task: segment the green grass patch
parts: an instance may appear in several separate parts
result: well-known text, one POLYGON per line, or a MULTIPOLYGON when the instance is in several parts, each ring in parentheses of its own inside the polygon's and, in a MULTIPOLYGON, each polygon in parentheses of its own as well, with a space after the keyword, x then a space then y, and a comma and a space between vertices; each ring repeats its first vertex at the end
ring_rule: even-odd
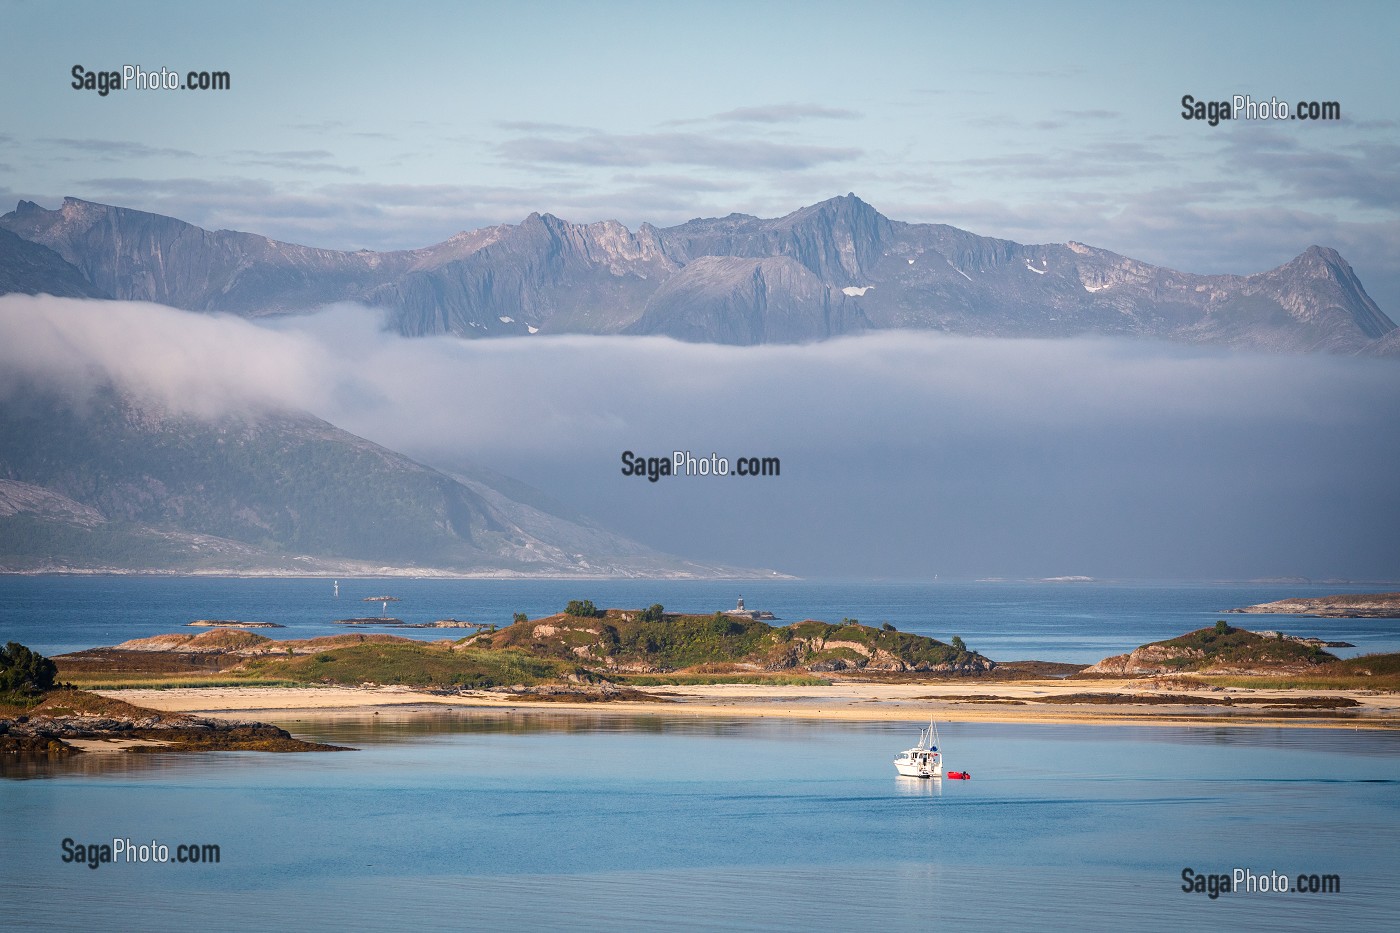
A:
POLYGON ((1400 653, 1366 655, 1355 658, 1335 661, 1319 668, 1316 672, 1294 675, 1239 676, 1232 675, 1210 676, 1197 676, 1182 679, 1194 684, 1260 689, 1287 690, 1370 690, 1389 693, 1400 692, 1400 653))
POLYGON ((678 674, 644 674, 617 676, 613 678, 620 684, 631 686, 680 686, 744 684, 787 686, 829 686, 832 681, 813 675, 797 674, 678 674))
POLYGON ((154 678, 138 675, 125 678, 111 676, 88 679, 74 678, 73 685, 84 690, 167 689, 217 687, 297 687, 306 685, 304 681, 257 678, 233 678, 226 674, 208 677, 175 676, 164 678, 154 678))
POLYGON ((1394 675, 1382 676, 1310 674, 1294 676, 1213 676, 1201 681, 1202 685, 1212 685, 1269 690, 1371 690, 1384 693, 1400 693, 1400 676, 1394 675))
POLYGON ((331 683, 345 685, 374 684, 425 687, 455 687, 476 689, 515 684, 532 685, 559 679, 577 671, 577 666, 552 659, 533 657, 518 651, 507 650, 497 651, 426 644, 362 644, 340 648, 310 656, 257 658, 249 661, 243 668, 250 678, 285 680, 301 684, 331 683))
POLYGON ((1340 661, 1329 669, 1330 671, 1371 677, 1400 677, 1400 653, 1389 653, 1385 654, 1370 654, 1340 661))
POLYGON ((43 695, 31 695, 19 693, 10 693, 0 693, 0 718, 10 718, 15 716, 28 714, 44 699, 43 695))

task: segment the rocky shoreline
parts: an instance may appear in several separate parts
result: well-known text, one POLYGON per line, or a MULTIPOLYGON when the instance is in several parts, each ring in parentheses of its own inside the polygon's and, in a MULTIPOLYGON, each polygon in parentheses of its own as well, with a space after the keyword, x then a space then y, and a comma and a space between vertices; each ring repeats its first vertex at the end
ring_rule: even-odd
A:
POLYGON ((1228 613, 1293 615, 1322 618, 1373 618, 1400 619, 1400 592, 1368 594, 1342 594, 1320 597, 1293 598, 1227 610, 1228 613))
POLYGON ((51 693, 31 711, 0 718, 0 754, 57 757, 103 750, 134 752, 190 752, 226 750, 288 752, 350 750, 343 747, 303 741, 277 726, 250 720, 226 720, 152 710, 78 690, 58 690, 51 693))

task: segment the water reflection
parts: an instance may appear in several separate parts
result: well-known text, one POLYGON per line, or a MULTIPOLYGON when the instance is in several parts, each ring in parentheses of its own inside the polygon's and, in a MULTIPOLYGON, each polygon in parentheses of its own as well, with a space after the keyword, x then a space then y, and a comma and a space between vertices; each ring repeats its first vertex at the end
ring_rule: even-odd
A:
POLYGON ((300 738, 336 743, 415 741, 425 736, 443 735, 628 734, 725 738, 758 737, 775 740, 811 741, 836 731, 863 733, 909 730, 903 723, 849 723, 808 720, 763 719, 675 716, 660 714, 631 715, 606 712, 602 713, 460 708, 452 710, 400 712, 393 711, 324 717, 311 714, 294 718, 277 718, 269 720, 300 738))
MULTIPOLYGON (((683 717, 533 710, 451 709, 275 718, 274 723, 300 738, 360 749, 335 755, 334 769, 357 768, 356 760, 375 751, 456 748, 471 737, 570 738, 581 741, 594 734, 599 741, 573 745, 575 755, 608 756, 619 739, 733 741, 735 749, 773 743, 791 749, 781 754, 805 761, 834 754, 853 757, 851 767, 867 773, 884 773, 889 759, 907 737, 909 723, 683 717)), ((1196 774, 1202 780, 1232 777, 1239 754, 1250 750, 1276 756, 1308 751, 1309 779, 1355 778, 1347 761, 1400 759, 1400 732, 1341 729, 1120 726, 1087 726, 1060 724, 949 723, 940 726, 944 748, 956 753, 959 766, 994 777, 1009 775, 1038 778, 1072 775, 1075 779, 1096 781, 1138 772, 1137 761, 1168 756, 1211 763, 1196 774)), ((58 758, 0 755, 0 779, 189 774, 227 769, 230 762, 271 775, 332 765, 314 761, 331 753, 263 753, 259 752, 139 753, 99 751, 58 758)), ((914 779, 899 794, 922 793, 929 781, 914 779)), ((1367 779, 1383 776, 1363 767, 1367 779)), ((494 747, 504 755, 513 745, 494 747)), ((683 741, 676 749, 693 748, 683 741)))
POLYGON ((895 778, 895 785, 897 794, 902 797, 942 797, 942 777, 922 778, 901 776, 895 778))
POLYGON ((61 777, 91 777, 147 775, 164 779, 183 772, 196 772, 208 768, 208 762, 200 759, 206 756, 219 756, 224 762, 233 757, 241 757, 251 762, 261 756, 276 757, 281 753, 235 752, 230 751, 177 753, 167 752, 140 753, 112 750, 83 752, 60 757, 40 755, 0 755, 0 779, 27 780, 61 777))

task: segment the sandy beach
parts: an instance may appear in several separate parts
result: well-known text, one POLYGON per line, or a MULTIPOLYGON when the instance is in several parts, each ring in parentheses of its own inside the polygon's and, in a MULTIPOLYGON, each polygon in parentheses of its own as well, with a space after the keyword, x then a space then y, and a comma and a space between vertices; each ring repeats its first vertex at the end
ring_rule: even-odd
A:
POLYGON ((159 710, 238 718, 332 717, 390 711, 399 715, 455 709, 573 711, 595 714, 814 719, 857 721, 919 721, 932 715, 943 721, 1033 723, 1269 726, 1386 729, 1400 728, 1400 696, 1363 691, 1193 690, 1178 703, 1125 702, 1121 695, 1149 693, 1139 681, 1027 681, 986 685, 982 690, 965 683, 911 684, 838 683, 827 686, 705 685, 647 688, 653 699, 601 702, 543 700, 529 696, 482 691, 443 696, 401 687, 219 687, 98 691, 133 704, 159 710), (1307 700, 1342 697, 1358 704, 1342 709, 1306 708, 1307 700), (1064 702, 1063 698, 1083 694, 1118 695, 1115 702, 1064 702))

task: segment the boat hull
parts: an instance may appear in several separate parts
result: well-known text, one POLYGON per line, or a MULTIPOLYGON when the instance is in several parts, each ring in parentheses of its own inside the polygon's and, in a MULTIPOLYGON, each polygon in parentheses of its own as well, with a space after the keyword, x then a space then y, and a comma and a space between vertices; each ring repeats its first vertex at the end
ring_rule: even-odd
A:
POLYGON ((929 727, 921 732, 918 744, 900 753, 893 761, 897 771, 902 776, 921 778, 942 777, 942 762, 937 741, 937 730, 931 719, 929 727))
POLYGON ((936 753, 930 754, 917 751, 911 751, 894 760, 894 765, 899 775, 909 777, 923 778, 942 777, 941 759, 936 753))

